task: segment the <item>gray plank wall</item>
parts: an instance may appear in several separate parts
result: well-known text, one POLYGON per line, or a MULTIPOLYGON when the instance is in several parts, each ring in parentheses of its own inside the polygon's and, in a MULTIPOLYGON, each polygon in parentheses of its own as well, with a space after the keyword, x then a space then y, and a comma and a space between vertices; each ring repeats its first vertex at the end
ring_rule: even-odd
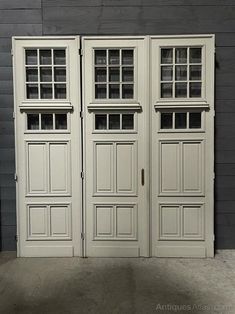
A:
POLYGON ((216 34, 216 155, 215 214, 216 248, 235 248, 235 106, 235 89, 233 85, 235 80, 235 0, 97 0, 10 0, 0 0, 0 117, 0 130, 1 134, 0 147, 1 166, 0 170, 1 180, 1 220, 2 250, 15 249, 14 237, 15 233, 15 188, 13 179, 14 167, 14 136, 12 116, 13 99, 12 94, 12 76, 10 50, 10 37, 14 35, 72 35, 76 34, 89 35, 129 34, 133 35, 144 34, 185 34, 212 33, 216 34))

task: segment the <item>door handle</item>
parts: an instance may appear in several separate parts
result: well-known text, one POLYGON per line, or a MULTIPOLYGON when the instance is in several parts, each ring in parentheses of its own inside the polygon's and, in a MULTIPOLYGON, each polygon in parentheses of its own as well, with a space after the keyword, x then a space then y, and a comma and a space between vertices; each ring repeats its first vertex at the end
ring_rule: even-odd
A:
POLYGON ((144 185, 144 169, 141 169, 141 183, 143 187, 144 185))

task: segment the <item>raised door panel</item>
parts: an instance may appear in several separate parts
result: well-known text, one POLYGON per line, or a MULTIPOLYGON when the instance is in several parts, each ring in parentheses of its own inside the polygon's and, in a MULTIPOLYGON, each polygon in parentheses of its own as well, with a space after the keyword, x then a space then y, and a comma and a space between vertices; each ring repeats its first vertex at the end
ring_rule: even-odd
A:
POLYGON ((137 218, 136 207, 132 205, 129 206, 125 205, 118 205, 116 208, 116 232, 117 238, 128 239, 128 240, 132 239, 136 239, 137 235, 136 233, 137 229, 137 218))
POLYGON ((95 176, 94 180, 95 184, 95 192, 98 193, 113 193, 114 191, 113 173, 114 169, 113 155, 114 145, 111 143, 96 143, 95 146, 95 152, 94 159, 95 157, 94 168, 94 172, 95 176))
POLYGON ((169 194, 174 193, 179 193, 180 191, 180 145, 177 141, 177 143, 173 143, 169 142, 170 143, 161 143, 160 170, 160 193, 165 193, 169 194))
POLYGON ((69 181, 70 177, 69 172, 68 147, 68 143, 50 143, 49 146, 49 173, 50 189, 50 193, 52 193, 65 194, 69 192, 69 181))
POLYGON ((43 238, 48 236, 48 222, 47 207, 46 205, 42 206, 38 205, 29 205, 28 208, 28 238, 43 238))
POLYGON ((179 238, 181 234, 180 213, 180 206, 172 205, 161 205, 160 208, 160 229, 160 239, 170 239, 179 238))
POLYGON ((103 239, 110 238, 114 237, 114 233, 113 214, 114 209, 112 205, 96 205, 94 208, 95 212, 94 213, 94 228, 95 226, 94 235, 95 239, 103 239))
POLYGON ((187 205, 183 206, 183 237, 186 239, 202 239, 204 234, 204 220, 203 213, 204 213, 202 205, 187 205))
POLYGON ((188 142, 190 143, 184 142, 186 143, 183 143, 182 151, 183 161, 183 192, 186 193, 202 193, 202 143, 200 142, 188 142))
POLYGON ((134 193, 135 187, 136 177, 135 152, 135 148, 133 143, 117 143, 116 148, 116 157, 117 163, 116 168, 117 170, 116 177, 117 193, 134 193))
POLYGON ((67 205, 58 205, 54 206, 54 205, 50 207, 50 226, 51 236, 54 237, 70 237, 71 233, 71 227, 70 218, 71 220, 70 207, 67 205))
POLYGON ((28 173, 27 179, 28 193, 36 193, 38 194, 43 193, 47 193, 47 153, 46 144, 44 143, 28 143, 27 147, 28 153, 27 171, 28 173))

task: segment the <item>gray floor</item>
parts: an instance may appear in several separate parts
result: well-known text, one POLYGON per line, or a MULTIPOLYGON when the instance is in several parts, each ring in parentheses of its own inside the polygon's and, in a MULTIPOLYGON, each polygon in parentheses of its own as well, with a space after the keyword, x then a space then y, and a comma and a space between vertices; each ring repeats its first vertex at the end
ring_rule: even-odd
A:
POLYGON ((178 259, 152 258, 148 259, 142 258, 137 259, 119 258, 114 259, 108 258, 85 259, 73 258, 22 258, 16 259, 13 253, 0 253, 0 314, 17 313, 59 313, 118 313, 122 314, 127 313, 219 313, 235 313, 235 251, 220 251, 214 259, 178 259))

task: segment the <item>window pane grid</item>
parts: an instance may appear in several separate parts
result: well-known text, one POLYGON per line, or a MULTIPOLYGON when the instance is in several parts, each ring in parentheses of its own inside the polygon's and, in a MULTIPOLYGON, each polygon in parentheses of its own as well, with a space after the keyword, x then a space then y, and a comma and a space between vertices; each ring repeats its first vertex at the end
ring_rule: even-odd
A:
POLYGON ((169 112, 161 112, 160 117, 160 129, 165 130, 169 129, 172 130, 190 130, 194 129, 194 130, 198 129, 202 129, 202 112, 189 112, 183 111, 171 112, 167 111, 169 112))
POLYGON ((68 130, 68 120, 67 113, 28 113, 26 116, 27 121, 26 126, 27 130, 34 131, 51 131, 56 130, 54 131, 68 130))
POLYGON ((94 49, 94 79, 95 95, 95 99, 134 99, 134 49, 118 48, 112 48, 110 49, 94 49))
POLYGON ((58 48, 45 48, 41 49, 29 49, 25 50, 25 68, 26 98, 29 99, 67 99, 67 81, 66 50, 58 48))
POLYGON ((161 98, 188 98, 201 97, 202 85, 202 47, 174 47, 170 48, 161 48, 160 80, 161 84, 161 98))
POLYGON ((134 114, 132 113, 112 113, 104 114, 106 113, 101 113, 99 114, 95 114, 94 117, 94 125, 95 130, 117 131, 126 130, 134 130, 134 114))

